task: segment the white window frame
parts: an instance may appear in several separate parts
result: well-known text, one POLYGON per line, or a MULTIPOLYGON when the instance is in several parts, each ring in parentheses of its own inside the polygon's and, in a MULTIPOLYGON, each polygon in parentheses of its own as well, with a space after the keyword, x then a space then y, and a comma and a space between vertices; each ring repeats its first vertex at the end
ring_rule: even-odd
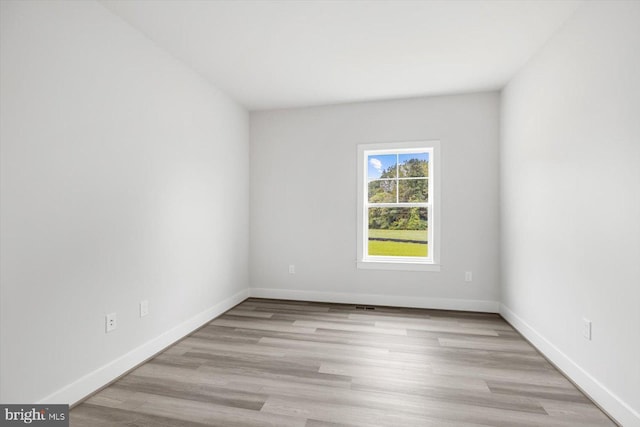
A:
POLYGON ((410 142, 397 142, 362 144, 358 144, 357 151, 357 268, 367 269, 424 271, 440 271, 440 172, 441 168, 440 155, 440 141, 412 141, 410 142), (423 258, 417 257, 369 256, 367 252, 368 242, 368 209, 370 205, 368 201, 368 194, 367 157, 372 154, 393 154, 405 152, 422 152, 429 152, 429 174, 428 181, 429 195, 427 203, 375 204, 375 206, 404 207, 424 206, 428 208, 428 235, 427 239, 429 247, 428 256, 423 258))

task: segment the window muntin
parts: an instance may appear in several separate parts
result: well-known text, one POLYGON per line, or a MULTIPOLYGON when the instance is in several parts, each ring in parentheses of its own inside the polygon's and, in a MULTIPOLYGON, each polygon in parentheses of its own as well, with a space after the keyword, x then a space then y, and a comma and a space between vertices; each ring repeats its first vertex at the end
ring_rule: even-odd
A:
POLYGON ((413 143, 368 144, 359 146, 360 177, 359 184, 360 188, 359 235, 358 262, 363 263, 435 264, 437 260, 437 244, 435 240, 434 195, 434 171, 436 167, 436 143, 413 143))

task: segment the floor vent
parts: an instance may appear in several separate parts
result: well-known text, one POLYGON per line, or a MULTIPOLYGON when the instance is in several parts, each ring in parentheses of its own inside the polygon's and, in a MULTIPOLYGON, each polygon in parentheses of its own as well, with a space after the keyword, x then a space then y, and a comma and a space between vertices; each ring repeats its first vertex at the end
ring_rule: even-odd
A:
POLYGON ((357 305, 354 307, 358 310, 375 310, 375 307, 373 306, 357 305))

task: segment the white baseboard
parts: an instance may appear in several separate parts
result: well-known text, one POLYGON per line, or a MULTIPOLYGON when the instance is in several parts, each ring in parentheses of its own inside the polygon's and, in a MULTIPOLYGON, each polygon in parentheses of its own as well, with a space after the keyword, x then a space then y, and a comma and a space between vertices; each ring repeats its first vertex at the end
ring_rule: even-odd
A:
POLYGON ((484 312, 498 313, 500 304, 496 301, 417 297, 370 294, 345 293, 310 291, 264 288, 249 288, 250 297, 310 301, 336 303, 359 304, 367 304, 371 305, 405 307, 484 312))
POLYGON ((244 300, 249 296, 248 288, 224 300, 153 339, 143 344, 120 357, 73 382, 39 401, 38 404, 67 404, 74 405, 156 354, 200 327, 244 300))
POLYGON ((520 333, 528 340, 546 357, 581 389, 586 394, 622 426, 640 426, 640 414, 577 364, 558 348, 532 327, 524 320, 503 304, 500 304, 500 314, 520 333))

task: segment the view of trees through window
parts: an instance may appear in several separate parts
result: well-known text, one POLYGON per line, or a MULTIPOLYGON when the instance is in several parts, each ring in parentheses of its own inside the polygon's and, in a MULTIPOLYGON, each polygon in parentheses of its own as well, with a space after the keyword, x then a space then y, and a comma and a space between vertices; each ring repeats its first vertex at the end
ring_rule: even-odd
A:
POLYGON ((429 152, 400 152, 392 154, 371 154, 367 156, 368 195, 367 199, 368 221, 368 256, 428 257, 428 213, 429 191, 429 152))

